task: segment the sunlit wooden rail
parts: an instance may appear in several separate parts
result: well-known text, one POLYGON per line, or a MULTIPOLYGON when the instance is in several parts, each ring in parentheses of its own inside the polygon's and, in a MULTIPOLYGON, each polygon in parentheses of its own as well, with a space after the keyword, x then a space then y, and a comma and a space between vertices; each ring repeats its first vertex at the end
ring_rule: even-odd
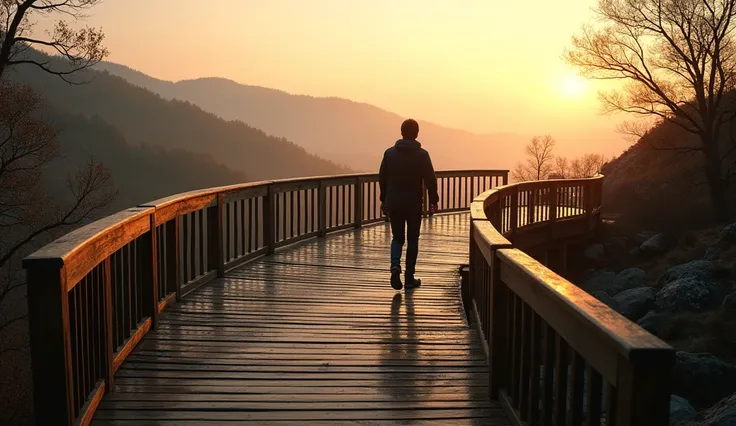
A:
POLYGON ((468 318, 476 318, 489 359, 491 397, 500 399, 515 424, 542 425, 578 425, 663 426, 669 424, 670 376, 675 354, 673 349, 552 271, 521 250, 578 238, 594 233, 600 222, 602 176, 591 179, 529 182, 495 188, 477 197, 471 207, 470 252, 470 270, 462 292, 468 318))
POLYGON ((599 226, 602 178, 508 184, 506 171, 437 172, 442 213, 471 210, 452 230, 431 227, 422 249, 432 252, 419 260, 431 266, 429 283, 396 309, 394 298, 388 318, 367 312, 384 305, 383 293, 392 291, 381 282, 388 238, 386 226, 356 229, 382 221, 376 175, 355 175, 263 182, 208 189, 180 194, 129 209, 76 230, 25 258, 37 424, 89 424, 99 409, 97 423, 140 421, 147 423, 199 424, 208 421, 326 421, 368 424, 415 420, 429 424, 622 425, 668 425, 669 375, 675 358, 673 349, 574 286, 526 253, 592 237, 599 226), (448 244, 467 246, 469 271, 460 288, 455 312, 452 273, 465 258, 448 244), (171 398, 171 388, 197 392, 214 387, 235 396, 222 400, 210 395, 171 398), (268 334, 248 327, 269 322, 269 315, 284 319, 268 334), (238 281, 255 276, 269 294, 261 294, 258 286, 243 291, 238 281), (146 391, 151 401, 140 401, 141 395, 103 397, 115 390, 146 391), (481 338, 457 328, 462 310, 481 338), (294 400, 266 400, 251 395, 270 393, 294 400), (295 345, 306 358, 296 364, 290 352, 295 345), (326 255, 317 242, 326 241, 338 250, 326 255), (307 392, 322 383, 317 397, 293 396, 307 392), (359 320, 369 331, 358 333, 349 325, 359 320), (278 353, 282 363, 270 365, 268 353, 278 353), (474 354, 477 346, 488 363, 478 364, 474 354), (404 394, 381 393, 384 388, 401 389, 404 394), (205 306, 211 318, 193 315, 205 306), (210 345, 221 348, 202 355, 201 349, 210 345), (315 360, 332 367, 313 370, 315 360), (442 393, 427 392, 428 386, 442 387, 442 393), (178 388, 156 381, 177 380, 178 388), (189 373, 180 363, 198 367, 189 373), (321 353, 325 343, 335 350, 321 353), (307 284, 319 288, 309 294, 307 284), (319 304, 322 298, 338 303, 319 304), (177 337, 188 341, 175 346, 177 337), (342 395, 329 401, 326 395, 342 395))
MULTIPOLYGON (((161 313, 205 284, 253 259, 270 254, 280 247, 329 233, 381 221, 377 175, 366 174, 263 182, 200 190, 172 196, 123 211, 83 227, 53 242, 25 259, 23 265, 27 272, 30 334, 34 384, 34 405, 37 424, 88 424, 104 395, 113 389, 116 372, 144 336, 157 327, 161 313)), ((507 171, 444 171, 437 174, 441 197, 440 212, 466 211, 477 194, 507 183, 507 171)))

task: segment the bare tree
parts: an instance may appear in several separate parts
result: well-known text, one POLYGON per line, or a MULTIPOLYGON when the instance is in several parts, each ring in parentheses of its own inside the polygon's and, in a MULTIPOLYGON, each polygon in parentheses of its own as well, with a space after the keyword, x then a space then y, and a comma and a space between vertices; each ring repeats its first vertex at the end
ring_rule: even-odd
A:
POLYGON ((67 178, 68 194, 58 198, 45 193, 42 178, 45 165, 61 156, 58 141, 59 129, 55 128, 45 116, 45 105, 39 96, 30 89, 4 80, 5 72, 17 65, 36 66, 71 83, 70 75, 98 63, 108 53, 102 45, 103 36, 100 31, 87 28, 76 31, 63 21, 59 21, 47 38, 36 38, 31 32, 31 18, 36 14, 40 16, 55 13, 76 19, 84 17, 83 12, 101 0, 0 0, 0 343, 0 354, 25 346, 8 337, 9 329, 25 320, 26 312, 19 303, 11 307, 9 303, 24 285, 23 276, 20 272, 19 259, 38 245, 91 219, 101 209, 109 205, 116 194, 112 187, 110 174, 104 166, 91 160, 75 174, 67 178), (66 60, 64 66, 55 69, 49 62, 40 62, 28 54, 33 47, 54 51, 66 60))
POLYGON ((719 142, 724 123, 734 118, 734 107, 727 93, 734 88, 736 64, 736 47, 732 35, 736 13, 736 0, 599 0, 596 13, 604 25, 598 27, 586 26, 579 35, 572 38, 572 48, 565 55, 568 62, 581 70, 585 76, 598 79, 622 80, 626 82, 624 88, 600 94, 605 110, 609 112, 620 111, 644 117, 653 117, 674 123, 687 132, 697 135, 700 143, 668 147, 676 150, 702 153, 713 213, 717 219, 725 219, 728 214, 726 191, 732 171, 724 166, 724 162, 735 148, 723 149, 719 142))
POLYGON ((583 178, 592 177, 600 173, 602 168, 605 164, 606 160, 604 156, 600 154, 586 154, 581 157, 576 158, 571 162, 570 173, 570 177, 575 178, 583 178))
MULTIPOLYGON (((41 173, 44 166, 59 156, 58 129, 50 125, 44 115, 44 102, 30 88, 16 85, 0 80, 0 234, 0 273, 0 307, 12 293, 21 288, 24 283, 18 273, 17 258, 34 248, 34 243, 67 231, 81 224, 110 203, 115 195, 111 185, 111 176, 103 165, 91 161, 72 176, 67 177, 68 196, 69 202, 64 203, 44 193, 41 173)), ((26 317, 23 311, 0 320, 0 332, 26 317)), ((0 354, 14 348, 0 346, 0 354)))
POLYGON ((554 160, 553 149, 556 143, 554 139, 549 135, 540 137, 534 136, 525 149, 525 154, 528 157, 525 162, 517 164, 515 168, 512 172, 512 177, 517 181, 539 180, 546 179, 552 171, 552 161, 554 160))
POLYGON ((100 30, 87 27, 79 30, 74 29, 65 21, 61 20, 56 23, 54 30, 48 33, 46 37, 38 37, 32 34, 32 17, 36 15, 62 14, 73 19, 85 18, 84 12, 103 0, 0 0, 0 77, 1 79, 6 69, 15 65, 28 64, 39 67, 45 71, 58 76, 71 83, 67 77, 79 71, 94 65, 103 59, 108 53, 102 43, 105 35, 100 30), (48 62, 32 59, 25 53, 32 48, 50 50, 67 59, 67 67, 55 68, 48 62))
POLYGON ((559 156, 555 158, 555 162, 553 167, 553 171, 550 176, 550 178, 557 179, 566 179, 570 177, 570 167, 569 160, 565 157, 559 157, 559 156))

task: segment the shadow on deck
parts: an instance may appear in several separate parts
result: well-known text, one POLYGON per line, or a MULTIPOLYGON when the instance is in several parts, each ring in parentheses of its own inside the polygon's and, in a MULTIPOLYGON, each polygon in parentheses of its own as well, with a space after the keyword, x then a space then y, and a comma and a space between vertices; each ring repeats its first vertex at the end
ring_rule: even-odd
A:
POLYGON ((203 424, 232 421, 260 424, 313 421, 325 424, 415 423, 509 425, 505 412, 489 398, 487 364, 478 334, 467 326, 460 297, 459 265, 468 263, 469 213, 437 216, 423 223, 417 275, 424 280, 421 289, 397 292, 389 286, 387 270, 390 229, 384 223, 297 244, 243 266, 201 288, 161 315, 157 329, 146 335, 117 373, 113 393, 105 395, 91 424, 116 424, 134 421, 149 424, 203 424))

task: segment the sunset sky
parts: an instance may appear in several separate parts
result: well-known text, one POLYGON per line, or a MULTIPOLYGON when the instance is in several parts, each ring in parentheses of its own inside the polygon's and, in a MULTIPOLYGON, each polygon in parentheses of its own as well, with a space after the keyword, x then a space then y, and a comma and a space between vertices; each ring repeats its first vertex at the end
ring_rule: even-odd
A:
POLYGON ((373 104, 390 111, 480 133, 552 134, 559 142, 562 152, 577 153, 587 151, 617 154, 628 144, 612 131, 622 116, 600 116, 595 83, 582 81, 562 60, 564 49, 570 45, 571 36, 592 19, 595 0, 540 0, 518 1, 475 0, 452 1, 448 0, 222 0, 215 2, 188 0, 107 0, 90 11, 89 25, 104 29, 111 62, 121 63, 161 79, 176 80, 210 76, 226 77, 241 83, 281 89, 290 93, 341 97, 373 104))

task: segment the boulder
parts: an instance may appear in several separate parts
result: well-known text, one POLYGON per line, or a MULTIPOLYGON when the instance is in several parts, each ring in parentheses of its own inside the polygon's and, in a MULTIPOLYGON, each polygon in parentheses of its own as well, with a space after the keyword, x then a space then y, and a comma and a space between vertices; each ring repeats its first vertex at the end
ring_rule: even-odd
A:
POLYGON ((606 251, 602 244, 594 244, 585 249, 584 254, 585 257, 591 260, 597 261, 599 262, 605 260, 606 251))
POLYGON ((731 243, 736 243, 736 223, 733 223, 726 226, 720 233, 719 240, 724 242, 731 243))
POLYGON ((718 402, 717 404, 687 421, 678 425, 682 426, 731 426, 736 425, 736 394, 732 394, 718 402))
POLYGON ((669 426, 675 426, 694 417, 697 413, 690 403, 685 399, 676 395, 671 395, 670 402, 670 413, 669 426))
POLYGON ((591 294, 597 291, 604 291, 610 295, 615 293, 613 285, 616 275, 614 272, 603 270, 597 270, 591 274, 583 281, 582 288, 586 291, 591 294))
POLYGON ((714 262, 720 261, 723 257, 725 253, 723 248, 719 245, 713 246, 707 248, 702 260, 714 262))
POLYGON ((617 310, 616 301, 609 294, 604 291, 596 291, 592 293, 591 294, 591 295, 603 303, 615 310, 617 310))
POLYGON ((721 308, 726 311, 735 312, 736 312, 736 293, 731 293, 724 298, 721 304, 721 308))
POLYGON ((709 353, 691 353, 679 351, 676 355, 676 362, 672 372, 672 393, 687 399, 698 411, 707 408, 736 391, 736 367, 726 363, 709 353))
POLYGON ((658 283, 660 285, 664 285, 677 280, 685 278, 699 278, 703 280, 708 280, 715 275, 715 265, 712 261, 704 260, 695 260, 689 262, 671 267, 659 278, 658 283))
POLYGON ((606 253, 614 257, 618 257, 624 255, 628 252, 627 247, 629 246, 629 242, 626 238, 622 237, 612 237, 603 242, 603 245, 606 253))
POLYGON ((656 296, 656 306, 661 310, 667 312, 690 311, 700 311, 710 306, 714 299, 714 288, 712 284, 698 277, 686 277, 670 282, 662 287, 656 296))
POLYGON ((620 291, 645 286, 646 282, 646 272, 639 268, 626 268, 619 272, 613 282, 613 286, 616 291, 620 291))
POLYGON ((641 318, 653 307, 655 299, 655 290, 650 287, 640 287, 622 291, 613 297, 617 311, 632 321, 636 321, 641 318))
POLYGON ((660 233, 653 236, 641 244, 640 248, 642 252, 649 253, 662 253, 666 251, 668 247, 668 242, 666 236, 660 233))
POLYGON ((637 321, 638 325, 647 331, 655 335, 659 335, 665 322, 667 318, 667 314, 657 312, 652 310, 645 315, 637 321))
POLYGON ((658 234, 655 232, 649 231, 645 231, 638 234, 634 237, 634 241, 638 244, 640 245, 647 241, 653 237, 658 234))

